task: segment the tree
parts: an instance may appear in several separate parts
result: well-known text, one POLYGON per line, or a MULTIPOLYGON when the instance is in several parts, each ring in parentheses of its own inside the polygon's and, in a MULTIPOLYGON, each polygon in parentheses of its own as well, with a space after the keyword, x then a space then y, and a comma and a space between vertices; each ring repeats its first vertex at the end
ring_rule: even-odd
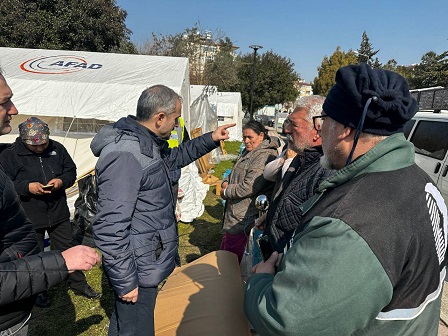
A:
POLYGON ((412 82, 412 88, 421 88, 439 86, 448 87, 448 50, 438 55, 436 52, 431 51, 423 55, 421 59, 421 63, 415 66, 415 76, 412 82))
POLYGON ((318 77, 315 78, 312 86, 313 88, 313 93, 322 96, 326 96, 331 88, 335 83, 335 77, 337 70, 341 67, 346 66, 350 64, 358 64, 357 58, 354 52, 350 50, 350 51, 346 53, 340 50, 340 47, 338 46, 333 54, 329 58, 325 56, 321 64, 318 68, 318 77))
POLYGON ((115 0, 80 0, 76 1, 48 0, 2 0, 0 4, 0 46, 8 47, 53 49, 80 50, 99 52, 112 52, 135 53, 136 49, 130 41, 131 31, 125 26, 125 20, 127 13, 115 4, 115 0))
MULTIPOLYGON (((294 63, 288 58, 283 57, 271 51, 261 54, 257 54, 256 65, 256 77, 254 83, 253 112, 266 105, 272 105, 296 100, 298 93, 295 85, 299 78, 298 74, 294 71, 294 63)), ((241 61, 239 64, 238 74, 239 82, 235 90, 241 92, 243 109, 249 110, 252 83, 253 61, 253 53, 248 53, 241 56, 241 61)))
POLYGON ((365 31, 364 31, 362 35, 362 40, 360 46, 360 47, 357 51, 357 62, 360 63, 366 63, 371 66, 374 67, 379 68, 382 66, 378 59, 378 58, 373 59, 373 55, 374 57, 379 51, 379 49, 375 51, 373 51, 373 49, 372 45, 369 41, 369 37, 367 35, 365 31))
POLYGON ((141 54, 178 57, 185 57, 189 59, 190 79, 190 83, 204 85, 211 84, 210 79, 215 83, 220 83, 220 86, 228 86, 231 78, 235 79, 234 68, 225 66, 232 65, 234 56, 233 51, 234 47, 230 39, 218 29, 213 32, 209 30, 205 30, 201 27, 199 21, 191 28, 186 28, 183 33, 178 33, 174 35, 158 36, 154 34, 142 44, 137 47, 141 54), (216 66, 213 66, 216 57, 219 57, 216 66))
POLYGON ((220 48, 213 60, 207 61, 205 67, 205 80, 210 85, 216 86, 220 92, 233 91, 238 85, 239 80, 238 77, 238 69, 240 65, 240 58, 233 55, 233 44, 227 36, 225 39, 220 41, 220 48))
POLYGON ((414 66, 412 66, 398 65, 396 60, 394 59, 390 59, 384 66, 383 64, 383 69, 393 71, 400 74, 401 75, 407 80, 411 89, 415 87, 412 86, 415 81, 414 66))

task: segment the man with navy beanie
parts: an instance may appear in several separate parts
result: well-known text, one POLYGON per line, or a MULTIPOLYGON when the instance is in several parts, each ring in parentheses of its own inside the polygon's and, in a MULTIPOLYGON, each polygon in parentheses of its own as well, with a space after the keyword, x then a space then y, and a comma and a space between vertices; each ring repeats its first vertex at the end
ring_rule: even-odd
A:
POLYGON ((245 294, 245 311, 252 325, 260 335, 350 335, 437 336, 442 288, 446 272, 447 208, 440 193, 428 175, 414 163, 414 146, 404 138, 402 130, 405 123, 413 117, 418 108, 417 102, 411 97, 406 80, 396 73, 359 64, 346 66, 338 70, 335 83, 326 98, 321 116, 314 117, 314 126, 321 134, 324 155, 320 161, 325 167, 338 170, 335 174, 321 183, 314 197, 302 205, 303 214, 302 221, 295 233, 292 246, 281 259, 275 251, 269 260, 256 266, 255 273, 249 278, 245 294))

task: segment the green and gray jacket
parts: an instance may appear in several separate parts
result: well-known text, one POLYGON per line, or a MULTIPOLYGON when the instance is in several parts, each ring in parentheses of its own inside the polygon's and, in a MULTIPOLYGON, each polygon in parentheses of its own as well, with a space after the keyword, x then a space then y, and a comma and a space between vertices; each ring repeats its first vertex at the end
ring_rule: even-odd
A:
POLYGON ((340 170, 321 184, 316 195, 303 205, 304 216, 301 224, 296 231, 292 247, 283 257, 276 275, 264 274, 254 274, 248 281, 245 296, 245 311, 251 323, 260 335, 312 335, 424 336, 437 336, 442 287, 446 269, 447 209, 442 197, 427 174, 415 165, 413 147, 400 133, 387 138, 348 166, 340 170))

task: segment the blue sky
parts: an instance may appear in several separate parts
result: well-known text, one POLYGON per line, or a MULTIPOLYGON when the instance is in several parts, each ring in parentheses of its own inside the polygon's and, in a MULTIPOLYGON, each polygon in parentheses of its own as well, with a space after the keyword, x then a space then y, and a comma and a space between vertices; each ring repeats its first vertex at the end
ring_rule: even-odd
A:
POLYGON ((298 1, 290 0, 156 0, 117 0, 117 4, 128 12, 126 26, 133 31, 131 38, 133 42, 142 42, 153 33, 165 35, 179 33, 199 22, 202 29, 214 32, 218 29, 232 40, 242 53, 253 52, 249 45, 257 44, 263 46, 262 52, 270 50, 284 57, 290 58, 295 65, 295 70, 308 82, 313 81, 317 74, 317 69, 324 56, 330 56, 339 45, 343 51, 355 50, 359 48, 363 31, 367 33, 374 48, 380 50, 377 55, 382 64, 393 58, 400 64, 409 64, 418 63, 426 52, 433 51, 439 54, 448 49, 448 0, 381 0, 369 1, 355 0, 351 1, 317 0, 298 1))

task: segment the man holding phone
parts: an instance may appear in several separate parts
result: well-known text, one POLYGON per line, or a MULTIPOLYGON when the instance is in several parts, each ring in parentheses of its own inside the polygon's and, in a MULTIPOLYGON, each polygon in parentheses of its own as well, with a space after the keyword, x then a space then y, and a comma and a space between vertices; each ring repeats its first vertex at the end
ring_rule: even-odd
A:
MULTIPOLYGON (((0 159, 6 173, 12 180, 26 214, 35 228, 40 249, 44 250, 45 231, 47 231, 50 238, 52 249, 64 251, 74 246, 72 229, 69 210, 66 197, 65 189, 73 185, 76 179, 76 165, 63 145, 49 138, 50 132, 48 125, 38 117, 31 117, 19 125, 20 134, 12 146, 4 150, 0 155, 0 159)), ((85 275, 79 270, 70 274, 68 281, 69 286, 76 295, 81 295, 90 299, 98 298, 100 294, 91 288, 86 279, 85 275)), ((51 302, 47 292, 38 294, 36 305, 43 308, 48 307, 51 302)))

